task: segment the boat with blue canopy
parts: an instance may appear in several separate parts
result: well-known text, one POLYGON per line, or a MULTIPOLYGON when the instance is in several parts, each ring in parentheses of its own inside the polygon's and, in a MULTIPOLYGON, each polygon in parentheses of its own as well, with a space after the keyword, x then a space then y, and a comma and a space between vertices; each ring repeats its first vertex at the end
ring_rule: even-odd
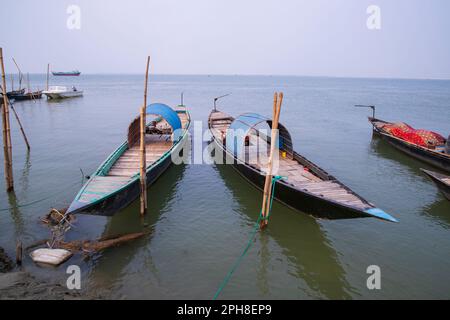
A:
MULTIPOLYGON (((140 192, 139 183, 140 179, 139 168, 140 162, 139 139, 140 117, 138 116, 129 124, 127 140, 120 145, 100 166, 84 185, 78 193, 68 209, 66 214, 84 213, 100 215, 111 216, 119 210, 127 206, 139 196, 140 192)), ((173 154, 179 156, 189 138, 188 130, 191 122, 189 113, 185 105, 180 105, 174 109, 162 103, 154 103, 146 107, 147 118, 145 138, 146 146, 146 176, 147 186, 153 183, 171 166, 173 154)))
MULTIPOLYGON (((395 218, 372 204, 354 192, 327 172, 293 150, 292 138, 286 127, 279 123, 276 143, 278 148, 275 157, 273 174, 275 178, 274 199, 292 208, 319 218, 334 219, 342 219, 371 217, 392 222, 398 222, 395 218)), ((271 142, 270 131, 272 124, 272 120, 264 116, 254 113, 246 113, 235 118, 215 108, 209 115, 208 126, 215 146, 213 151, 216 164, 229 164, 248 181, 262 191, 264 187, 271 142)))

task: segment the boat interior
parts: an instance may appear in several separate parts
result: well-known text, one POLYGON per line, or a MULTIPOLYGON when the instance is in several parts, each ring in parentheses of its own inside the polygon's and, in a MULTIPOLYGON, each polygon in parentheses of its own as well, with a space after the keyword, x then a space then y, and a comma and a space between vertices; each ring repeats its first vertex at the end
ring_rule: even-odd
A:
MULTIPOLYGON (((96 200, 103 196, 116 190, 130 181, 139 173, 140 161, 140 146, 139 139, 130 146, 126 143, 104 163, 99 173, 93 176, 81 195, 78 201, 83 202, 91 202, 96 200)), ((171 148, 173 144, 173 131, 170 125, 163 117, 156 116, 147 116, 147 122, 145 138, 146 144, 146 162, 147 168, 155 162, 171 148)), ((189 124, 189 116, 184 106, 178 106, 175 110, 181 122, 182 129, 186 129, 189 124)), ((139 128, 139 116, 132 122, 137 122, 137 128, 139 128)))
MULTIPOLYGON (((337 181, 329 178, 326 173, 319 175, 314 172, 319 168, 313 168, 309 165, 305 163, 301 163, 300 157, 294 153, 290 154, 287 150, 278 149, 278 166, 274 165, 277 170, 272 173, 276 175, 282 176, 284 182, 297 189, 308 192, 320 197, 362 210, 373 208, 373 206, 353 193, 353 192, 337 181)), ((245 163, 254 169, 259 171, 261 175, 265 175, 270 151, 270 141, 264 135, 259 133, 254 127, 249 132, 244 148, 245 156, 245 163), (256 146, 263 146, 261 149, 256 146)), ((209 123, 211 131, 216 140, 224 147, 226 147, 224 142, 227 130, 235 119, 223 112, 218 111, 210 113, 209 123)))

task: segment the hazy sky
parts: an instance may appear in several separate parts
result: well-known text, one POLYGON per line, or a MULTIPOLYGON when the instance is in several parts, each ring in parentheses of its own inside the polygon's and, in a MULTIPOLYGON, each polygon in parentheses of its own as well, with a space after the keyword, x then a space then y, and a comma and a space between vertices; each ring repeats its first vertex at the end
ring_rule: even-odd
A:
POLYGON ((329 76, 422 78, 450 78, 450 0, 444 0, 262 0, 129 0, 125 1, 87 0, 58 1, 54 0, 2 0, 0 8, 0 45, 4 50, 7 71, 15 71, 11 58, 15 57, 23 70, 32 73, 45 73, 47 61, 51 63, 53 71, 78 69, 84 73, 143 73, 147 56, 152 56, 152 72, 174 74, 267 74, 329 76), (381 30, 369 30, 365 24, 369 16, 366 12, 369 5, 378 5, 381 9, 381 30), (81 29, 69 30, 66 24, 69 15, 66 11, 71 4, 78 5, 81 10, 81 29))

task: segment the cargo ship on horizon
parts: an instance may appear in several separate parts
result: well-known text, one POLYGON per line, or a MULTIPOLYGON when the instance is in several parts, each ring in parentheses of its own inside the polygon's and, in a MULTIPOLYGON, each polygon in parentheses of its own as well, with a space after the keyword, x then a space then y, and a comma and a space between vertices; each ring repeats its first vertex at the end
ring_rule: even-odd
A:
POLYGON ((72 71, 66 72, 58 72, 52 71, 52 75, 55 76, 78 76, 82 73, 80 71, 76 70, 72 71))

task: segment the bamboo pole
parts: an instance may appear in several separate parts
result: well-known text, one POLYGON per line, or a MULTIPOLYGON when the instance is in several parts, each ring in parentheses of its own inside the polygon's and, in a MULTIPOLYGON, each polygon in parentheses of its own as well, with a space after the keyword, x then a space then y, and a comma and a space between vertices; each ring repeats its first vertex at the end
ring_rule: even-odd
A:
POLYGON ((23 137, 27 147, 28 151, 30 150, 30 146, 26 135, 20 120, 15 110, 13 105, 12 104, 10 105, 13 112, 18 123, 23 137))
MULTIPOLYGON (((270 204, 272 193, 272 182, 273 156, 276 150, 276 144, 278 132, 278 124, 282 101, 283 99, 283 93, 276 94, 275 92, 274 97, 273 117, 272 121, 271 142, 271 146, 266 176, 264 189, 262 209, 261 213, 263 218, 267 218, 270 210, 270 204)), ((260 229, 264 228, 268 223, 267 219, 263 219, 260 223, 260 229)))
POLYGON ((140 182, 141 188, 140 206, 141 210, 140 211, 142 216, 145 215, 148 207, 147 198, 146 168, 146 144, 145 140, 146 118, 147 95, 148 87, 148 75, 150 59, 148 55, 147 60, 145 79, 144 88, 144 104, 141 109, 140 122, 141 120, 140 127, 140 151, 141 155, 140 162, 140 182))
POLYGON ((4 68, 3 51, 0 47, 0 60, 2 75, 3 104, 2 111, 2 128, 3 136, 4 158, 5 175, 6 185, 6 189, 8 192, 13 190, 14 186, 13 183, 12 160, 12 150, 10 133, 9 114, 8 101, 7 96, 5 72, 4 68))
POLYGON ((50 64, 48 64, 47 67, 47 72, 46 85, 46 89, 48 92, 49 86, 49 68, 50 64))
POLYGON ((146 214, 147 206, 146 196, 147 192, 146 183, 146 159, 145 136, 146 109, 144 105, 140 111, 140 212, 142 216, 146 214))
POLYGON ((29 77, 29 73, 27 73, 27 81, 28 93, 31 97, 31 99, 32 99, 35 104, 36 102, 36 100, 32 91, 30 84, 29 77))

